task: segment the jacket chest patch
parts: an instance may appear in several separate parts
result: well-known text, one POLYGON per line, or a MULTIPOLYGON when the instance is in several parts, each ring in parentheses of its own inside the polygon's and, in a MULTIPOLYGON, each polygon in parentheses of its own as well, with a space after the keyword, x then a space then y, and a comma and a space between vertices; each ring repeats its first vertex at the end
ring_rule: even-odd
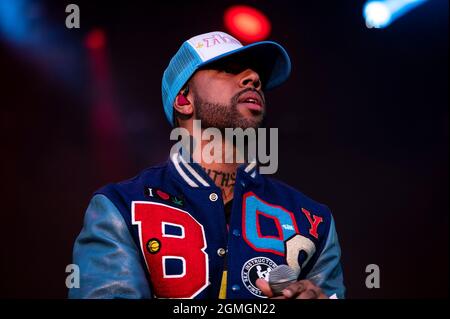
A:
POLYGON ((262 293, 260 289, 256 285, 256 279, 263 279, 269 282, 269 274, 271 270, 276 269, 277 265, 274 261, 269 258, 265 257, 255 257, 245 262, 242 268, 241 273, 241 278, 243 283, 250 293, 258 297, 262 298, 266 298, 262 293))
MULTIPOLYGON (((242 221, 243 237, 247 244, 255 251, 267 253, 271 253, 285 257, 289 266, 299 274, 313 256, 316 251, 316 244, 309 238, 300 234, 299 229, 294 214, 283 207, 268 203, 261 199, 252 192, 248 192, 243 196, 242 221)), ((323 219, 310 213, 305 209, 301 209, 309 224, 309 235, 318 239, 318 235, 317 230, 323 219)))
POLYGON ((152 202, 134 201, 131 208, 132 218, 132 224, 136 226, 138 230, 141 251, 144 257, 151 279, 155 296, 165 298, 193 298, 202 292, 209 284, 208 280, 209 274, 208 256, 206 252, 207 245, 204 228, 189 212, 160 203, 152 202))
POLYGON ((144 186, 144 195, 148 198, 150 198, 165 202, 165 203, 174 205, 179 207, 183 207, 184 205, 184 200, 182 196, 176 196, 172 195, 167 192, 157 188, 148 186, 144 186))

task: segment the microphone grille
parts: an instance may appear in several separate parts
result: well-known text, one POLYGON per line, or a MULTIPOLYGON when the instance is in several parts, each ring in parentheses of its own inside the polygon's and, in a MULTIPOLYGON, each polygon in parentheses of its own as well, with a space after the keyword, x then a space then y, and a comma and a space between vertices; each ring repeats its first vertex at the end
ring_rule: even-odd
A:
POLYGON ((276 283, 288 281, 294 281, 297 279, 297 275, 295 271, 290 267, 286 265, 283 264, 276 267, 272 270, 270 271, 269 276, 269 283, 276 283))

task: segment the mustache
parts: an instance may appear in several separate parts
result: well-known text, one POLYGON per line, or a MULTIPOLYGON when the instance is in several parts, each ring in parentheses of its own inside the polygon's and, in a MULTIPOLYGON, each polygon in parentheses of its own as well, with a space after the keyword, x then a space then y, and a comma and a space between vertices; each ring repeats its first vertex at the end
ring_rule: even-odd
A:
POLYGON ((232 104, 235 105, 238 103, 240 96, 250 91, 257 93, 260 97, 263 104, 262 106, 265 108, 266 104, 265 98, 263 93, 253 88, 246 88, 238 93, 232 97, 232 104))

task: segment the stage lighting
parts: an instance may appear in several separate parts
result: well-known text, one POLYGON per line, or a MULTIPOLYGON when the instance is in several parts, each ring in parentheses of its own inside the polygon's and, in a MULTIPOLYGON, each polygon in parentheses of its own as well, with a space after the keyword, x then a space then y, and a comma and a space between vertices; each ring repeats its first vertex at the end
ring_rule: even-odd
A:
MULTIPOLYGON (((0 0, 0 36, 14 44, 25 45, 29 44, 34 41, 34 26, 40 21, 36 18, 37 12, 38 14, 41 8, 40 3, 31 3, 27 0, 0 0)), ((41 27, 40 23, 38 26, 41 27)))
POLYGON ((259 41, 266 39, 270 33, 271 29, 271 25, 269 19, 260 11, 250 6, 236 5, 227 9, 224 15, 224 20, 225 26, 231 34, 241 41, 248 43, 259 41))
POLYGON ((387 0, 383 1, 370 1, 366 3, 363 10, 363 14, 368 28, 382 28, 386 27, 390 24, 396 19, 403 15, 420 4, 421 4, 427 0, 387 0))
POLYGON ((105 46, 106 38, 104 32, 100 29, 93 29, 88 33, 86 37, 85 42, 86 47, 92 50, 100 49, 104 47, 105 46))

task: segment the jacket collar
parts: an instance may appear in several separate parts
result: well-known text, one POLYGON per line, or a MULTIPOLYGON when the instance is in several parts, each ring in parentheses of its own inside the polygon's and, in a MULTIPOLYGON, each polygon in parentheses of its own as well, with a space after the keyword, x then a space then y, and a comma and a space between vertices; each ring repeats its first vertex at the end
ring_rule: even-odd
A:
MULTIPOLYGON (((182 154, 182 149, 178 152, 171 155, 168 162, 169 168, 176 177, 184 183, 191 187, 196 188, 215 187, 215 184, 201 166, 197 163, 193 161, 191 156, 188 161, 182 154)), ((249 163, 245 163, 237 168, 237 178, 241 174, 257 182, 259 181, 261 177, 258 171, 258 166, 256 161, 252 161, 249 163)))

